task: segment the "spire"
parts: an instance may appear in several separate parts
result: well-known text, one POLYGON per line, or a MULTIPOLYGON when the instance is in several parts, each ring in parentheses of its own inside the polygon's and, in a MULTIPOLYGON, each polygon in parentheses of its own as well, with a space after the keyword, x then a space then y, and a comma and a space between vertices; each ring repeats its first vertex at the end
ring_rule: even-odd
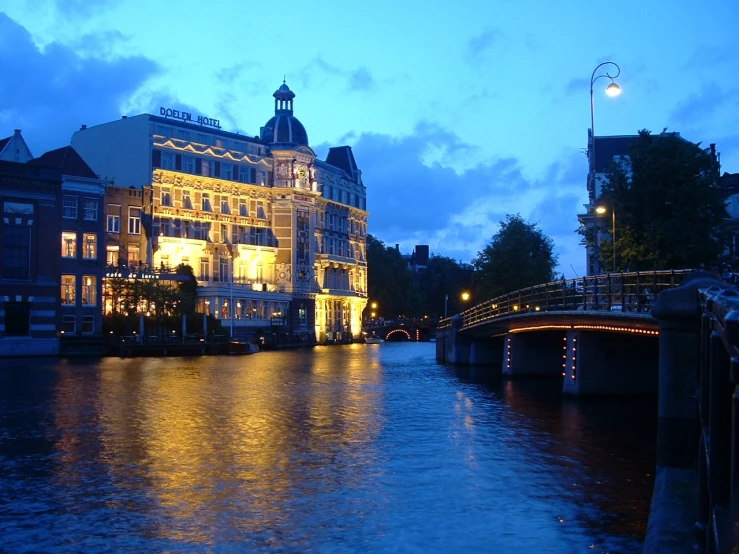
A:
POLYGON ((283 79, 283 83, 273 95, 275 99, 275 115, 284 114, 288 114, 292 115, 293 109, 293 100, 295 95, 286 84, 284 77, 283 79))

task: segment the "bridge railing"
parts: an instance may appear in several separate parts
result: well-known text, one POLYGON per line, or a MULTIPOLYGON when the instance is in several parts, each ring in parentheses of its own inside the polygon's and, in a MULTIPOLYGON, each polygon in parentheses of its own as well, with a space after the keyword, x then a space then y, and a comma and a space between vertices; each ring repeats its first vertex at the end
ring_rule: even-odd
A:
MULTIPOLYGON (((679 270, 615 273, 565 280, 554 281, 518 290, 481 303, 462 312, 462 327, 469 327, 489 321, 495 318, 529 312, 574 311, 594 311, 649 312, 658 294, 664 290, 678 286, 686 273, 692 270, 679 270)), ((451 317, 439 321, 438 329, 443 329, 451 326, 451 317)))
POLYGON ((716 286, 700 290, 700 298, 703 310, 697 393, 700 430, 698 500, 698 520, 696 526, 696 538, 703 552, 713 553, 734 552, 739 549, 739 463, 739 293, 736 289, 720 289, 716 286))

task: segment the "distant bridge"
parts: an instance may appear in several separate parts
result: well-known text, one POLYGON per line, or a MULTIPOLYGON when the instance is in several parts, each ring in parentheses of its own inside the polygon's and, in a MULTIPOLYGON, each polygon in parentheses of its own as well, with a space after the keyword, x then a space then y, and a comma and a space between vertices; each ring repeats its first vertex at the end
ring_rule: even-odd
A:
POLYGON ((618 273, 551 282, 519 290, 476 305, 452 317, 440 320, 437 330, 436 355, 438 361, 475 366, 500 366, 505 376, 548 374, 564 376, 563 391, 572 394, 649 392, 657 389, 657 372, 659 323, 650 313, 656 298, 661 292, 678 286, 689 270, 618 273))
POLYGON ((395 320, 375 321, 368 323, 363 326, 363 332, 380 337, 389 342, 404 342, 408 341, 417 342, 426 342, 435 337, 438 320, 429 318, 403 318, 395 320))

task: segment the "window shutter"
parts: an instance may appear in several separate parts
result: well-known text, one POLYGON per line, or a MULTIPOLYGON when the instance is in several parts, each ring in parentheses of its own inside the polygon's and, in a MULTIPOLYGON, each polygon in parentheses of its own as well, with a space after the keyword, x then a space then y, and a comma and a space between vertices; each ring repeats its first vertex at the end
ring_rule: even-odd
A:
POLYGON ((152 164, 153 168, 161 168, 161 152, 162 151, 154 149, 152 153, 152 164))

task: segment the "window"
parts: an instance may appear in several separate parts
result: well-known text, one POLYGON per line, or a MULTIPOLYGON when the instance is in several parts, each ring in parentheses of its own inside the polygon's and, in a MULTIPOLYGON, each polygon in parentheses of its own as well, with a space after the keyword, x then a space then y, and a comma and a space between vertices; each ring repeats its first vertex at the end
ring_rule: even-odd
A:
POLYGON ((209 258, 201 258, 200 265, 200 280, 205 281, 209 281, 210 279, 209 258))
POLYGON ((96 331, 94 330, 95 322, 95 316, 89 315, 82 315, 82 326, 81 330, 83 334, 92 334, 96 331))
POLYGON ((63 196, 63 217, 67 219, 77 219, 78 201, 77 197, 68 196, 63 196))
POLYGON ((171 236, 171 227, 170 223, 171 223, 169 218, 160 218, 159 232, 160 236, 167 236, 167 237, 171 236))
POLYGON ((75 232, 62 232, 62 250, 61 255, 65 258, 76 258, 76 247, 77 237, 75 232))
POLYGON ((74 306, 76 303, 76 275, 62 275, 61 280, 61 304, 64 306, 74 306))
POLYGON ((129 209, 129 223, 128 230, 129 234, 137 234, 137 235, 141 233, 141 208, 131 207, 129 209))
POLYGON ((246 183, 250 183, 250 170, 251 168, 247 166, 242 166, 238 168, 238 180, 241 182, 246 183))
POLYGON ((233 166, 232 164, 222 163, 221 166, 221 178, 223 179, 232 180, 233 178, 233 166))
POLYGON ((110 266, 117 266, 119 262, 119 246, 115 245, 109 245, 106 249, 106 264, 110 266))
POLYGON ((258 199, 257 204, 257 217, 262 219, 266 219, 265 209, 264 206, 264 201, 258 199))
POLYGON ((140 249, 139 245, 135 245, 131 244, 128 248, 128 264, 135 265, 139 263, 140 259, 140 249))
POLYGON ((97 302, 97 280, 96 276, 83 275, 82 280, 81 302, 83 306, 96 306, 97 302))
POLYGON ((182 200, 183 204, 183 208, 186 209, 192 210, 193 208, 190 191, 188 190, 183 190, 182 193, 183 195, 182 200))
POLYGON ((209 144, 208 135, 200 133, 197 136, 197 142, 198 142, 204 145, 208 145, 209 144))
POLYGON ((219 260, 219 282, 229 282, 229 257, 221 256, 219 260))
POLYGON ((183 172, 190 173, 195 173, 195 159, 191 156, 183 156, 182 161, 182 168, 183 172))
POLYGON ((202 210, 205 211, 212 211, 212 209, 210 201, 210 197, 209 193, 202 193, 202 210))
POLYGON ((107 232, 112 233, 120 233, 120 215, 107 215, 107 232))
POLYGON ((83 233, 83 259, 92 260, 97 259, 97 234, 91 233, 83 233))
POLYGON ((190 133, 186 130, 182 129, 178 129, 177 132, 177 138, 184 140, 189 140, 190 136, 190 133))
POLYGON ((157 127, 157 134, 161 135, 165 137, 169 137, 171 133, 171 128, 167 126, 159 125, 157 127))
POLYGON ((204 159, 201 162, 201 174, 204 176, 212 176, 213 174, 213 164, 210 160, 204 159))
POLYGON ((161 206, 172 206, 172 202, 171 187, 161 187, 161 206))
POLYGON ((76 334, 76 319, 77 319, 75 315, 64 315, 63 320, 62 331, 66 334, 76 334))
POLYGON ((98 217, 98 202, 96 199, 84 198, 83 218, 84 220, 97 221, 98 217))
POLYGON ((221 196, 221 213, 224 214, 230 214, 229 204, 228 197, 226 196, 221 196))
POLYGON ((8 279, 22 279, 26 280, 30 278, 30 268, 31 226, 27 225, 17 225, 11 224, 5 226, 3 237, 3 276, 8 279))
POLYGON ((162 152, 161 159, 161 168, 163 169, 170 170, 174 170, 174 154, 171 152, 162 152))
POLYGON ((244 217, 248 217, 248 213, 247 200, 242 198, 243 199, 239 199, 239 216, 244 217))
POLYGON ((30 336, 30 302, 19 302, 5 302, 5 332, 6 336, 30 336))

